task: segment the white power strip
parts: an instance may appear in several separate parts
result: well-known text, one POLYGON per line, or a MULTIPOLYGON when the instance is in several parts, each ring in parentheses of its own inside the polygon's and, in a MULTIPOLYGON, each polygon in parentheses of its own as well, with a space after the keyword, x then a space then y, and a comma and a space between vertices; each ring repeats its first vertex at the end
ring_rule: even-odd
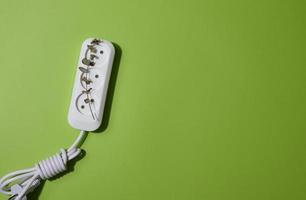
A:
POLYGON ((88 39, 83 43, 77 69, 71 101, 68 117, 68 120, 71 126, 80 130, 92 131, 97 129, 101 125, 108 85, 110 77, 115 51, 113 46, 110 42, 97 40, 88 39))
POLYGON ((80 147, 87 135, 87 131, 92 131, 98 129, 102 122, 104 108, 111 71, 115 53, 115 49, 111 42, 104 40, 91 38, 86 40, 85 40, 82 46, 76 74, 68 116, 68 121, 73 128, 80 130, 80 134, 73 144, 67 149, 61 149, 59 153, 44 160, 37 163, 34 167, 16 171, 8 174, 0 179, 0 192, 11 197, 8 199, 15 200, 27 200, 27 195, 31 192, 43 181, 51 178, 63 172, 67 169, 67 163, 79 155, 81 151, 80 147))

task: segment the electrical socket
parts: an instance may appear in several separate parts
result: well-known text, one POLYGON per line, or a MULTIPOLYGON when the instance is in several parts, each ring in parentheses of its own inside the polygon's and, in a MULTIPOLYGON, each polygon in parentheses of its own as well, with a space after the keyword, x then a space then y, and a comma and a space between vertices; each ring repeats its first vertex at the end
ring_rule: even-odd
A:
POLYGON ((115 53, 115 49, 111 42, 104 40, 89 38, 84 41, 82 45, 76 73, 70 106, 68 116, 68 122, 72 127, 80 130, 91 131, 98 129, 102 122, 103 115, 109 81, 115 53))

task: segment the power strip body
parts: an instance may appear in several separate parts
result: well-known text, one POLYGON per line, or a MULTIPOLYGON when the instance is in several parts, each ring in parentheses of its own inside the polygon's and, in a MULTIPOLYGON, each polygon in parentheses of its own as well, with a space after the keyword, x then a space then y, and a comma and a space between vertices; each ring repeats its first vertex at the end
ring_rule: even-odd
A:
POLYGON ((70 105, 68 115, 68 123, 74 128, 79 130, 92 131, 98 129, 102 122, 103 115, 107 92, 115 53, 115 49, 111 42, 104 40, 89 38, 84 41, 82 45, 76 73, 70 105))

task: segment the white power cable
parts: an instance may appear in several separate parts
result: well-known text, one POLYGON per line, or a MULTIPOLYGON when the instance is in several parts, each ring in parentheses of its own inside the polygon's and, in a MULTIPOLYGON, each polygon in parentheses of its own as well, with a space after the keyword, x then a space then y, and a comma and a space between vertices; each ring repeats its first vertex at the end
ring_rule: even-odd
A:
POLYGON ((10 195, 9 199, 20 200, 27 200, 26 195, 31 192, 43 181, 51 178, 63 172, 67 169, 67 162, 75 158, 81 153, 81 149, 79 148, 82 144, 87 135, 87 131, 81 131, 78 137, 72 145, 67 149, 60 149, 60 152, 48 158, 37 163, 34 167, 16 171, 6 175, 0 179, 0 192, 6 195, 10 195))

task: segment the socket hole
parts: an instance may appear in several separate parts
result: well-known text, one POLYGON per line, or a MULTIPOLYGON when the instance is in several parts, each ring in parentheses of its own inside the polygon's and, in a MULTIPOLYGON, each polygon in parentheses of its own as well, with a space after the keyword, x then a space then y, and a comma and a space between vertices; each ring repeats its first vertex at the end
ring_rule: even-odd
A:
POLYGON ((81 105, 81 108, 84 109, 86 107, 83 105, 81 105))
POLYGON ((101 54, 105 53, 101 50, 100 53, 101 54))
POLYGON ((95 78, 99 78, 99 75, 97 74, 96 73, 95 78))

